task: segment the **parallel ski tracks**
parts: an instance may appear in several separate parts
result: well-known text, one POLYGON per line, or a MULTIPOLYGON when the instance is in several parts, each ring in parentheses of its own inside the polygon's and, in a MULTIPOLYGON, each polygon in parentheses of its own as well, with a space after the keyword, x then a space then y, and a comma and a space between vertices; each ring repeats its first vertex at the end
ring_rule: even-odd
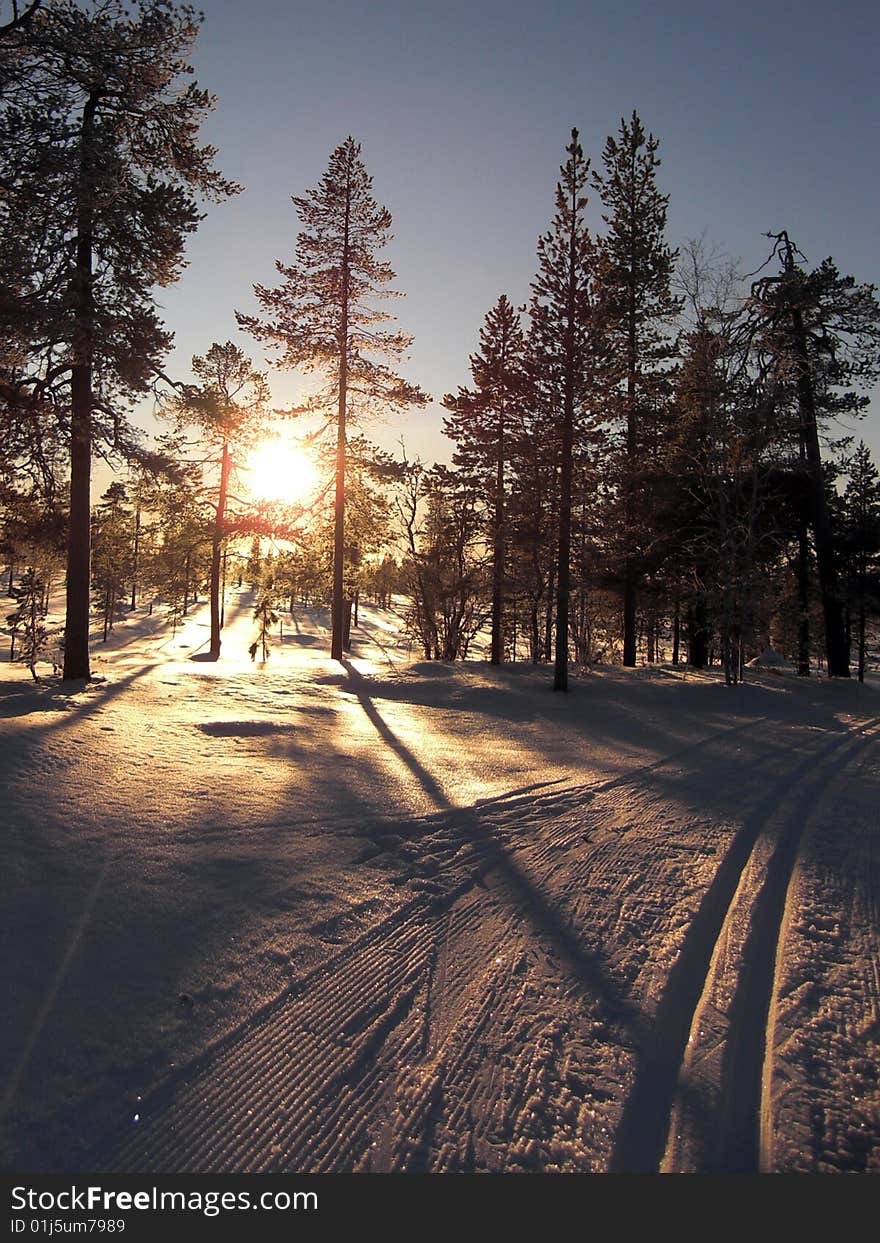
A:
POLYGON ((729 847, 692 923, 661 998, 650 1041, 642 1049, 638 1072, 618 1130, 610 1169, 621 1171, 755 1172, 771 1169, 773 1017, 778 959, 784 945, 786 903, 801 844, 810 824, 858 754, 880 735, 880 717, 857 723, 819 751, 811 750, 788 780, 753 810, 729 847), (709 1064, 710 1074, 702 1079, 697 1066, 701 1058, 709 1064), (732 981, 727 953, 735 965, 732 981))
MULTIPOLYGON (((525 1097, 542 1075, 521 1054, 513 1083, 503 1066, 484 1064, 487 1028, 515 1032, 523 913, 488 901, 483 879, 497 873, 516 898, 517 884, 573 864, 571 847, 590 840, 585 817, 591 800, 619 793, 625 804, 651 799, 644 780, 683 756, 683 748, 651 764, 594 785, 528 791, 423 818, 403 844, 417 879, 425 852, 433 863, 418 882, 425 887, 329 962, 300 981, 193 1062, 146 1095, 136 1124, 131 1119, 92 1148, 90 1168, 123 1171, 271 1172, 370 1169, 465 1169, 473 1159, 473 1147, 502 1135, 527 1151, 525 1097), (537 839, 529 834, 530 811, 544 823, 549 807, 556 813, 537 839)), ((737 833, 699 907, 651 1024, 644 1024, 619 981, 608 981, 609 995, 642 1049, 639 1070, 618 1131, 611 1168, 656 1170, 661 1164, 691 1029, 698 1018, 716 947, 756 843, 768 830, 772 810, 762 806, 737 833)), ((774 982, 767 983, 767 955, 774 959, 784 904, 801 831, 795 821, 821 787, 825 772, 876 733, 880 718, 841 736, 791 775, 808 783, 793 800, 782 790, 775 802, 789 808, 755 911, 746 959, 752 981, 741 990, 727 1078, 754 1074, 757 1011, 762 1040, 774 982)), ((741 1143, 742 1128, 752 1126, 752 1105, 745 1123, 738 1115, 725 1122, 727 1151, 741 1143)), ((614 840, 597 840, 586 852, 589 870, 600 876, 603 855, 614 848, 614 840)), ((723 729, 696 744, 703 748, 723 743, 750 723, 723 729)), ((623 903, 628 881, 608 891, 623 903)), ((651 881, 641 872, 632 882, 648 891, 651 881)))

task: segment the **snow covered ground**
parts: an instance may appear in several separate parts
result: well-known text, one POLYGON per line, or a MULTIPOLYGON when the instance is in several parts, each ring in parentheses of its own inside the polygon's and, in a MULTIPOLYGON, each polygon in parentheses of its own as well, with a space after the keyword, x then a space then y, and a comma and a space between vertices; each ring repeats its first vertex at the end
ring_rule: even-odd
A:
POLYGON ((401 637, 399 611, 366 608, 346 665, 329 661, 325 615, 313 609, 286 616, 267 663, 250 662, 252 597, 231 592, 220 662, 206 662, 207 612, 202 605, 173 637, 163 617, 136 615, 95 648, 94 670, 107 680, 72 690, 50 677, 36 688, 21 665, 0 670, 3 899, 0 1160, 4 1169, 157 1171, 880 1170, 878 917, 880 713, 876 689, 761 672, 737 689, 683 670, 602 670, 576 677, 569 696, 553 695, 546 668, 426 665, 401 637))

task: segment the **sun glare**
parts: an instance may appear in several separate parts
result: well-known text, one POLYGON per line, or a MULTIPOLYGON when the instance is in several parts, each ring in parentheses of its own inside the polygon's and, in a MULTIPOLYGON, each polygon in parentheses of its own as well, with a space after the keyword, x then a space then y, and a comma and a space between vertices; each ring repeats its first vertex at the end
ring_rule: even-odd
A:
POLYGON ((318 475, 314 462, 305 450, 300 447, 279 439, 265 440, 249 454, 247 465, 249 486, 253 495, 266 500, 295 503, 305 500, 317 489, 318 475))

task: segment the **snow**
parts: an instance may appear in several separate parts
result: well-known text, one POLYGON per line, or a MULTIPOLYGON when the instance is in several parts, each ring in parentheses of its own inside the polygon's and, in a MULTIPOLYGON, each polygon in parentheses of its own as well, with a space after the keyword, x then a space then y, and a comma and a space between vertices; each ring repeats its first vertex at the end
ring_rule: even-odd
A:
POLYGON ((252 593, 230 592, 220 661, 206 661, 208 610, 200 605, 173 637, 164 613, 133 615, 93 649, 98 682, 70 687, 7 662, 0 671, 4 828, 3 997, 0 1153, 6 1169, 155 1171, 759 1169, 810 1171, 880 1169, 877 750, 880 724, 875 687, 755 673, 739 688, 681 669, 600 669, 574 676, 570 695, 553 695, 545 667, 426 664, 402 632, 402 608, 363 608, 350 659, 330 662, 324 611, 297 608, 264 663, 250 661, 252 593))

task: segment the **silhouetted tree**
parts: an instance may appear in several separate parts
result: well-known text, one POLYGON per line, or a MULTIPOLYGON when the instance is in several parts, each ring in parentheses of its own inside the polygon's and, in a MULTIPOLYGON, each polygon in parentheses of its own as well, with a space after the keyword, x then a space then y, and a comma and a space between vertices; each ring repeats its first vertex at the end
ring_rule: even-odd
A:
POLYGON ((841 276, 830 258, 808 273, 797 262, 800 253, 784 231, 774 235, 773 255, 781 265, 778 274, 762 277, 753 284, 749 309, 757 346, 764 351, 780 386, 789 385, 796 411, 796 436, 802 458, 810 525, 812 529, 825 628, 826 659, 829 676, 849 677, 850 671, 840 581, 821 455, 819 431, 822 418, 860 411, 870 399, 854 390, 853 385, 864 387, 880 375, 880 310, 873 285, 857 285, 853 277, 841 276))
POLYGON ((69 0, 57 0, 33 13, 0 118, 0 175, 4 184, 3 227, 22 259, 18 295, 2 309, 17 320, 25 358, 10 374, 19 402, 56 408, 67 429, 70 460, 70 514, 64 678, 88 678, 90 477, 93 444, 100 441, 122 453, 134 449, 136 439, 121 412, 148 388, 172 340, 158 318, 154 288, 173 282, 180 273, 185 239, 199 223, 196 194, 219 200, 238 189, 213 170, 214 148, 197 145, 198 128, 212 106, 212 98, 193 83, 180 85, 191 71, 186 59, 201 21, 193 9, 159 0, 104 0, 85 8, 69 0), (41 228, 27 230, 20 221, 36 220, 41 228))
POLYGON ((500 664, 504 657, 503 616, 507 541, 507 493, 514 439, 522 424, 525 377, 524 361, 525 341, 519 315, 505 294, 487 314, 480 335, 480 351, 470 356, 470 366, 475 388, 460 387, 457 395, 447 394, 442 402, 450 413, 444 421, 444 432, 457 444, 453 461, 475 484, 488 503, 490 536, 492 548, 492 602, 490 663, 500 664))
POLYGON ((231 530, 228 516, 233 456, 258 437, 269 397, 268 382, 240 348, 228 341, 224 344, 214 343, 204 356, 192 356, 192 370, 200 383, 182 386, 166 409, 175 416, 179 428, 195 430, 208 451, 208 459, 202 465, 217 476, 210 487, 213 497, 212 510, 211 561, 209 589, 210 621, 209 656, 215 660, 219 657, 221 622, 220 588, 222 547, 231 530))
POLYGON ((559 530, 556 581, 556 618, 554 690, 567 691, 570 584, 572 475, 576 423, 583 410, 585 398, 595 374, 596 324, 592 299, 592 284, 595 272, 595 246, 585 223, 589 166, 578 140, 578 131, 574 128, 556 191, 556 210, 551 229, 538 240, 539 271, 533 286, 531 313, 536 349, 545 378, 556 390, 559 449, 559 530))
POLYGON ((622 526, 623 584, 623 664, 634 667, 637 655, 637 609, 640 574, 639 550, 651 525, 649 494, 663 440, 662 410, 668 394, 668 371, 676 349, 670 327, 682 304, 672 291, 671 284, 676 254, 664 242, 668 197, 660 193, 656 181, 658 140, 646 132, 635 111, 629 123, 621 119, 618 137, 608 137, 603 153, 604 172, 594 174, 594 184, 602 198, 608 230, 601 242, 599 291, 603 323, 612 360, 615 383, 607 413, 622 429, 619 478, 622 526))
POLYGON ((283 365, 325 372, 332 387, 312 404, 326 407, 335 404, 336 462, 331 656, 342 660, 344 623, 345 497, 347 425, 351 416, 375 408, 391 409, 425 404, 427 396, 378 359, 401 360, 413 338, 376 328, 393 317, 369 304, 378 297, 390 295, 386 287, 395 273, 376 253, 390 241, 391 214, 372 197, 372 182, 360 157, 361 146, 350 136, 332 152, 327 170, 317 188, 293 199, 303 226, 292 264, 275 263, 284 283, 272 290, 257 284, 254 292, 267 318, 236 314, 240 325, 258 339, 278 348, 283 365))
POLYGON ((859 682, 863 682, 866 670, 867 638, 867 618, 870 611, 876 612, 880 606, 880 474, 865 443, 860 442, 850 466, 849 478, 844 495, 844 540, 850 584, 850 596, 856 612, 857 634, 857 665, 859 682))

